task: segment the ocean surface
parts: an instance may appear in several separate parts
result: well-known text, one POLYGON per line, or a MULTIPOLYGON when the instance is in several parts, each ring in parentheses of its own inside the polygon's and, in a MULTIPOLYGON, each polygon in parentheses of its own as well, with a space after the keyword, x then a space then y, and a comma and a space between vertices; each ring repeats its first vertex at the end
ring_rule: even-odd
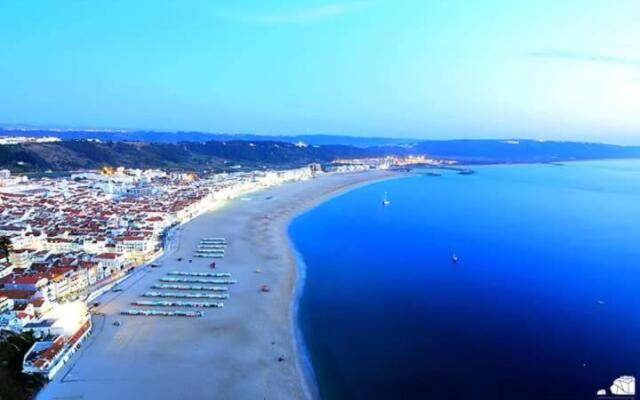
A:
POLYGON ((561 166, 543 165, 477 167, 474 176, 445 172, 439 177, 420 175, 372 184, 333 199, 294 220, 290 228, 291 237, 306 266, 306 276, 298 307, 298 321, 322 399, 596 399, 596 390, 609 387, 614 379, 622 375, 640 376, 640 160, 569 163, 561 166), (385 207, 380 203, 386 191, 392 203, 385 207), (451 261, 453 252, 460 256, 457 265, 451 261))

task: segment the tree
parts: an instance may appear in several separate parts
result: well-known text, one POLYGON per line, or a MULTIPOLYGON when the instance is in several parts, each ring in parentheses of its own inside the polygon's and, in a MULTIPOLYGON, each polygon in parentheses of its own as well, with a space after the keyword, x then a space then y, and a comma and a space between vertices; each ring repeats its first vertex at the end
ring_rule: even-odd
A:
POLYGON ((26 400, 34 398, 37 392, 45 383, 45 379, 38 375, 27 375, 22 373, 22 365, 24 357, 35 341, 35 339, 31 333, 16 334, 6 331, 0 331, 0 400, 26 400))
POLYGON ((0 236, 0 250, 4 255, 5 258, 8 263, 9 261, 9 256, 13 249, 13 246, 11 240, 8 236, 0 236))

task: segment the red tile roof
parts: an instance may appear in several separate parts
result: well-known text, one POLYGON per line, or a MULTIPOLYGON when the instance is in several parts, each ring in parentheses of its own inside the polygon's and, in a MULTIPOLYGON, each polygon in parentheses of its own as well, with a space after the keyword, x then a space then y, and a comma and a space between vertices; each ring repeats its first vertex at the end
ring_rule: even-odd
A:
POLYGON ((117 258, 121 255, 117 253, 103 253, 99 255, 98 254, 97 258, 102 259, 110 259, 112 260, 117 258))
POLYGON ((38 274, 36 275, 29 275, 17 276, 13 278, 11 282, 17 284, 35 284, 39 282, 41 280, 45 278, 43 275, 38 274))
POLYGON ((16 300, 16 299, 27 300, 31 299, 35 296, 36 292, 35 291, 21 290, 11 290, 1 289, 0 292, 0 296, 5 297, 16 300))

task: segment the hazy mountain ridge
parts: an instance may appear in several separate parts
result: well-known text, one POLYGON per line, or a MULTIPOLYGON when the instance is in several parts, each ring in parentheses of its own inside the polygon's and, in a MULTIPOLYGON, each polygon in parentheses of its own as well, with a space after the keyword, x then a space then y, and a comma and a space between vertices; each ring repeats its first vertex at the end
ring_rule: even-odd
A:
POLYGON ((141 130, 137 131, 86 129, 48 129, 0 127, 0 136, 33 136, 38 137, 53 136, 65 140, 88 139, 97 139, 103 141, 133 141, 167 143, 192 142, 223 141, 245 140, 250 141, 271 141, 297 143, 301 142, 310 145, 345 145, 361 147, 397 145, 406 145, 416 143, 416 139, 404 139, 369 137, 360 137, 344 135, 324 135, 320 134, 312 135, 269 135, 210 133, 191 131, 180 131, 172 132, 150 131, 141 130))
POLYGON ((461 162, 480 163, 509 163, 538 162, 552 162, 580 160, 616 158, 640 158, 640 146, 625 146, 596 143, 529 140, 447 140, 445 141, 422 141, 413 146, 413 150, 420 154, 436 155, 443 158, 456 160, 461 162))
POLYGON ((244 168, 279 168, 304 165, 312 162, 327 163, 340 158, 359 158, 392 155, 421 155, 438 159, 452 160, 468 164, 501 163, 552 162, 613 158, 640 158, 640 147, 630 147, 604 144, 526 140, 471 140, 421 141, 411 145, 358 147, 339 144, 315 145, 304 146, 282 141, 254 140, 208 141, 204 142, 188 141, 173 143, 112 141, 100 142, 84 140, 64 140, 59 142, 43 143, 27 143, 12 145, 0 145, 0 167, 19 172, 33 172, 49 170, 58 171, 98 168, 105 165, 144 168, 213 169, 244 168))
POLYGON ((341 157, 347 158, 362 157, 373 155, 391 154, 391 148, 368 149, 337 145, 303 147, 284 142, 213 141, 201 143, 197 142, 165 143, 130 142, 98 142, 79 140, 47 143, 30 143, 0 146, 0 168, 27 172, 49 170, 58 171, 97 168, 106 165, 142 168, 175 168, 200 169, 207 168, 220 169, 235 165, 241 165, 248 168, 297 166, 315 162, 325 163, 341 157))

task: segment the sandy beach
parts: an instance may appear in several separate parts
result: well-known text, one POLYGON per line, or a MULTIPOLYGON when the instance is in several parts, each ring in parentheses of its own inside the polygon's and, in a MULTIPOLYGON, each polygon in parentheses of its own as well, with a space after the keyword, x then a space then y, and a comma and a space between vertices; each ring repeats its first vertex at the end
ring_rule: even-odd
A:
POLYGON ((39 394, 38 399, 298 399, 310 397, 296 352, 293 324, 292 299, 298 277, 295 257, 288 239, 287 228, 292 218, 332 196, 371 182, 400 176, 392 172, 371 172, 323 176, 310 181, 287 184, 249 195, 245 198, 232 201, 222 208, 205 214, 182 226, 177 232, 170 248, 160 260, 161 268, 143 267, 120 286, 126 290, 119 292, 109 292, 98 299, 100 315, 93 317, 94 329, 92 335, 62 371, 39 394), (207 309, 203 318, 121 316, 119 312, 133 307, 129 304, 138 299, 171 270, 209 272, 210 259, 194 258, 193 253, 201 236, 226 237, 228 244, 225 258, 217 261, 217 272, 231 272, 238 283, 229 287, 229 298, 222 309, 207 309), (261 285, 268 285, 270 293, 260 292, 261 285), (122 325, 114 326, 113 321, 119 321, 122 325))

